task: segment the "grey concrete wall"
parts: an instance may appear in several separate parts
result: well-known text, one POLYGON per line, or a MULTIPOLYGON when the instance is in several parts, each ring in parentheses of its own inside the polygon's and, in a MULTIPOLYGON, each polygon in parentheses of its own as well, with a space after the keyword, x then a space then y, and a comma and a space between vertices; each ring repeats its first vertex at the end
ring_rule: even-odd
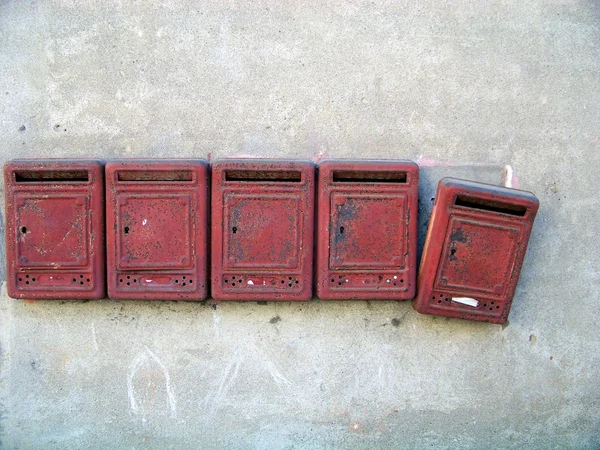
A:
MULTIPOLYGON (((540 196, 540 209, 508 327, 421 316, 406 302, 312 302, 305 304, 218 304, 118 302, 23 302, 0 295, 0 448, 95 448, 270 448, 600 448, 600 356, 598 176, 600 169, 599 3, 591 1, 420 1, 270 2, 172 1, 156 2, 58 1, 0 1, 0 129, 2 162, 15 157, 172 157, 250 155, 254 156, 411 158, 426 164, 445 162, 469 167, 475 178, 507 163, 514 166, 522 187, 540 196)), ((426 173, 424 189, 431 189, 446 169, 438 167, 426 173)))

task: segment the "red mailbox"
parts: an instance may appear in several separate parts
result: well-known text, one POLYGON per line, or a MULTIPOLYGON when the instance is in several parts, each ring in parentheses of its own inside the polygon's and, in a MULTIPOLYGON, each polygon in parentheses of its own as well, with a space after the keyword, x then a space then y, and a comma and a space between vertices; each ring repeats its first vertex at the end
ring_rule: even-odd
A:
POLYGON ((6 164, 4 168, 6 213, 7 279, 8 296, 15 298, 44 299, 94 299, 103 298, 105 294, 104 257, 104 194, 103 165, 101 161, 83 160, 16 160, 6 164))
POLYGON ((416 163, 405 161, 330 161, 319 164, 317 275, 317 296, 321 299, 409 299, 414 297, 416 286, 417 224, 419 168, 416 163))
POLYGON ((311 163, 258 160, 227 160, 214 163, 212 169, 212 295, 216 300, 309 300, 312 295, 313 221, 314 189, 314 167, 311 163))
POLYGON ((205 162, 198 160, 123 160, 110 162, 106 165, 107 225, 107 269, 108 293, 110 298, 119 299, 177 300, 201 300, 206 298, 207 266, 207 168, 205 162))
POLYGON ((461 180, 446 178, 439 183, 420 267, 417 296, 413 302, 415 309, 421 313, 483 321, 501 324, 507 320, 532 227, 539 204, 536 197, 528 192, 461 180))

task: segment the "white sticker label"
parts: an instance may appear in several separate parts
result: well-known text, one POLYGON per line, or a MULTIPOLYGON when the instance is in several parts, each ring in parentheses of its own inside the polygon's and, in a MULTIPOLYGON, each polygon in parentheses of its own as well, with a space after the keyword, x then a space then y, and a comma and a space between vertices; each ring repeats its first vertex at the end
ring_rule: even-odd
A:
POLYGON ((479 301, 475 299, 466 297, 453 297, 451 301, 462 304, 473 307, 478 307, 479 303, 479 301))

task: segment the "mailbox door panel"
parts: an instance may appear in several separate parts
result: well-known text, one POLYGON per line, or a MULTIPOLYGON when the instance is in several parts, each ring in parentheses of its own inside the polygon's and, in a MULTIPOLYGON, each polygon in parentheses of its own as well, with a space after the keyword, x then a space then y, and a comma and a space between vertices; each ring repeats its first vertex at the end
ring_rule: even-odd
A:
POLYGON ((117 223, 118 235, 117 256, 120 270, 129 269, 159 269, 172 268, 189 269, 193 264, 193 250, 194 234, 192 212, 193 202, 190 194, 173 195, 157 194, 118 194, 117 199, 117 223))
POLYGON ((90 212, 87 198, 85 194, 58 194, 43 196, 28 194, 16 194, 16 220, 20 237, 17 242, 18 267, 69 266, 81 267, 86 265, 88 261, 88 237, 90 212))
POLYGON ((522 227, 512 226, 454 217, 450 219, 446 240, 443 246, 444 252, 435 282, 435 287, 487 293, 494 296, 502 296, 506 294, 506 289, 509 284, 518 250, 518 240, 522 232, 522 227))
POLYGON ((406 195, 402 194, 378 195, 360 195, 349 193, 336 193, 332 194, 330 240, 330 258, 329 265, 331 269, 393 269, 405 264, 407 242, 406 238, 407 230, 405 218, 406 195))
POLYGON ((274 194, 267 195, 239 194, 230 193, 225 196, 224 203, 224 229, 229 230, 224 235, 224 256, 223 265, 225 269, 242 268, 264 268, 297 269, 299 261, 299 252, 302 245, 302 219, 300 215, 302 199, 300 195, 274 194))

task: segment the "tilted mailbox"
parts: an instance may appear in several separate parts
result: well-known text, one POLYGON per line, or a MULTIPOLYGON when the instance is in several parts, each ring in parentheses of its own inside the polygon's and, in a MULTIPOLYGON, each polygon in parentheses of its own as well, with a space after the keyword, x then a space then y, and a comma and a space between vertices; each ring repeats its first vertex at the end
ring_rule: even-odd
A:
POLYGON ((537 198, 529 192, 449 178, 445 178, 439 183, 420 267, 418 285, 418 294, 413 303, 416 310, 422 313, 498 323, 504 323, 508 317, 532 227, 539 204, 537 198))

